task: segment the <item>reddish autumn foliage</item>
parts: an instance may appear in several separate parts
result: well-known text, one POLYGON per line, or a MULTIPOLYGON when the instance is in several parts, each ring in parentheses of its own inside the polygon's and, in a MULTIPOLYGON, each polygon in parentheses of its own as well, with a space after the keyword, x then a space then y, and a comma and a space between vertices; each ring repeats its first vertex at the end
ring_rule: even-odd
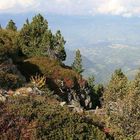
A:
POLYGON ((66 87, 71 88, 74 86, 74 82, 70 79, 68 78, 64 78, 64 82, 66 87))
POLYGON ((85 87, 85 86, 87 83, 88 82, 84 79, 80 78, 78 81, 78 82, 80 86, 81 87, 85 87))
POLYGON ((110 132, 110 129, 108 128, 104 128, 104 132, 107 134, 111 133, 110 132))

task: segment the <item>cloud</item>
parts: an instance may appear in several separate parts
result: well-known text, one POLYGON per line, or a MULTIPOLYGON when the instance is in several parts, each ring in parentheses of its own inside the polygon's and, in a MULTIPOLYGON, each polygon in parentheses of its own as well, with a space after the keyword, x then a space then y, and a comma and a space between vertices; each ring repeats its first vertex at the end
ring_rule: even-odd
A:
POLYGON ((20 13, 22 12, 31 11, 35 9, 35 6, 37 9, 38 3, 34 0, 0 0, 0 13, 17 13, 21 12, 20 13))
POLYGON ((10 13, 33 12, 38 12, 51 13, 65 15, 94 15, 98 14, 113 15, 119 15, 127 17, 136 16, 140 16, 140 0, 0 0, 0 13, 10 13))

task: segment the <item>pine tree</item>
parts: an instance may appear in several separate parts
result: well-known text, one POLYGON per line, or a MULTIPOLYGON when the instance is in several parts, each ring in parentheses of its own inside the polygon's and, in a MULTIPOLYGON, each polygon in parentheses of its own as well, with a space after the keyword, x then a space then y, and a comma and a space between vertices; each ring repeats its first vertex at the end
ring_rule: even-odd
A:
POLYGON ((74 69, 77 73, 81 74, 84 70, 82 66, 82 58, 79 48, 76 52, 75 60, 74 61, 72 65, 73 71, 74 69))
POLYGON ((62 36, 60 31, 56 31, 58 32, 54 35, 52 34, 51 30, 48 29, 48 24, 47 20, 45 20, 43 16, 39 14, 34 17, 30 23, 28 19, 27 18, 26 22, 20 32, 19 39, 20 45, 24 54, 29 57, 34 56, 47 56, 52 58, 57 59, 60 61, 64 61, 66 57, 66 55, 64 47, 65 42, 63 37, 62 36))
POLYGON ((95 79, 93 75, 90 77, 88 77, 87 81, 89 86, 93 89, 95 88, 95 79))
POLYGON ((126 104, 123 111, 125 112, 124 117, 124 119, 125 123, 124 128, 126 135, 130 135, 135 136, 134 139, 140 139, 140 122, 139 124, 140 120, 140 112, 139 114, 140 110, 140 71, 139 71, 136 76, 134 80, 132 81, 131 86, 129 89, 129 95, 130 96, 126 97, 126 101, 125 104, 126 104))
POLYGON ((10 20, 7 25, 6 28, 8 30, 17 31, 17 28, 13 20, 10 20))
POLYGON ((109 83, 105 90, 104 94, 103 95, 103 102, 104 108, 105 108, 107 113, 110 114, 111 112, 115 112, 116 110, 116 106, 118 105, 118 101, 121 100, 123 100, 125 96, 126 94, 127 96, 128 90, 128 80, 127 78, 121 70, 122 69, 117 69, 119 70, 115 70, 114 74, 113 74, 109 83))
POLYGON ((104 100, 107 102, 111 101, 112 102, 116 102, 117 99, 122 99, 127 92, 126 93, 127 89, 127 84, 128 80, 127 78, 121 70, 122 69, 117 69, 112 76, 108 86, 107 86, 104 96, 104 100))
POLYGON ((55 54, 58 59, 59 60, 64 61, 66 58, 66 53, 64 48, 65 42, 64 38, 62 36, 60 31, 58 30, 55 35, 55 39, 54 44, 55 42, 54 46, 55 54))
MULTIPOLYGON (((127 92, 126 90, 125 81, 128 82, 123 79, 126 79, 124 75, 118 71, 119 72, 118 74, 120 78, 120 82, 124 80, 124 82, 116 83, 116 85, 118 88, 115 93, 119 93, 119 89, 121 93, 122 91, 123 97, 119 98, 117 97, 113 102, 112 100, 112 104, 109 103, 111 103, 109 99, 108 101, 108 105, 106 109, 107 117, 108 117, 107 122, 108 127, 110 127, 112 132, 115 134, 113 134, 116 139, 140 139, 140 134, 139 136, 140 130, 140 119, 139 115, 140 109, 140 72, 138 73, 133 81, 129 83, 127 87, 127 92)), ((112 90, 112 94, 113 92, 115 90, 112 90)))
POLYGON ((0 25, 0 29, 2 29, 1 23, 0 25))

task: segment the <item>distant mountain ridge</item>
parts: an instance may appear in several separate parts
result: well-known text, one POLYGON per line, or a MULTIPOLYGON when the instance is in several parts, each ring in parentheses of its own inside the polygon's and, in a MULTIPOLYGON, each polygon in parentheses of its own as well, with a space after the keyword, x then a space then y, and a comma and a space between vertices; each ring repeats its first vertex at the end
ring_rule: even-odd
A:
MULTIPOLYGON (((97 82, 99 82, 106 83, 110 78, 115 69, 122 68, 122 69, 130 79, 133 79, 136 73, 137 73, 140 66, 140 55, 139 57, 140 52, 140 48, 136 47, 132 47, 127 45, 119 44, 108 44, 110 43, 102 45, 98 44, 97 46, 92 47, 88 47, 88 49, 84 47, 83 48, 79 48, 81 52, 83 61, 83 66, 86 72, 82 74, 86 77, 93 75, 94 75, 97 82)), ((69 64, 71 64, 75 56, 75 53, 72 51, 67 50, 67 59, 66 63, 69 64)))

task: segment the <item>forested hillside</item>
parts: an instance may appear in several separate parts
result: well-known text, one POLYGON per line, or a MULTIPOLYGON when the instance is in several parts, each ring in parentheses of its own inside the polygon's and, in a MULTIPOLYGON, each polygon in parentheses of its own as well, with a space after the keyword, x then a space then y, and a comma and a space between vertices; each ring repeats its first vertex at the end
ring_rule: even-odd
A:
POLYGON ((94 76, 88 77, 86 80, 83 76, 83 72, 87 70, 82 66, 82 57, 79 49, 76 51, 73 63, 69 66, 64 64, 67 55, 65 49, 65 44, 66 42, 60 30, 53 34, 50 28, 49 30, 48 21, 40 14, 33 16, 31 21, 27 19, 20 30, 16 27, 16 23, 11 19, 5 28, 0 27, 0 107, 0 139, 3 140, 23 140, 32 140, 36 139, 47 140, 107 140, 140 140, 140 85, 140 72, 138 73, 133 81, 129 81, 121 69, 115 70, 111 77, 110 81, 107 85, 95 84, 95 80, 94 76))

